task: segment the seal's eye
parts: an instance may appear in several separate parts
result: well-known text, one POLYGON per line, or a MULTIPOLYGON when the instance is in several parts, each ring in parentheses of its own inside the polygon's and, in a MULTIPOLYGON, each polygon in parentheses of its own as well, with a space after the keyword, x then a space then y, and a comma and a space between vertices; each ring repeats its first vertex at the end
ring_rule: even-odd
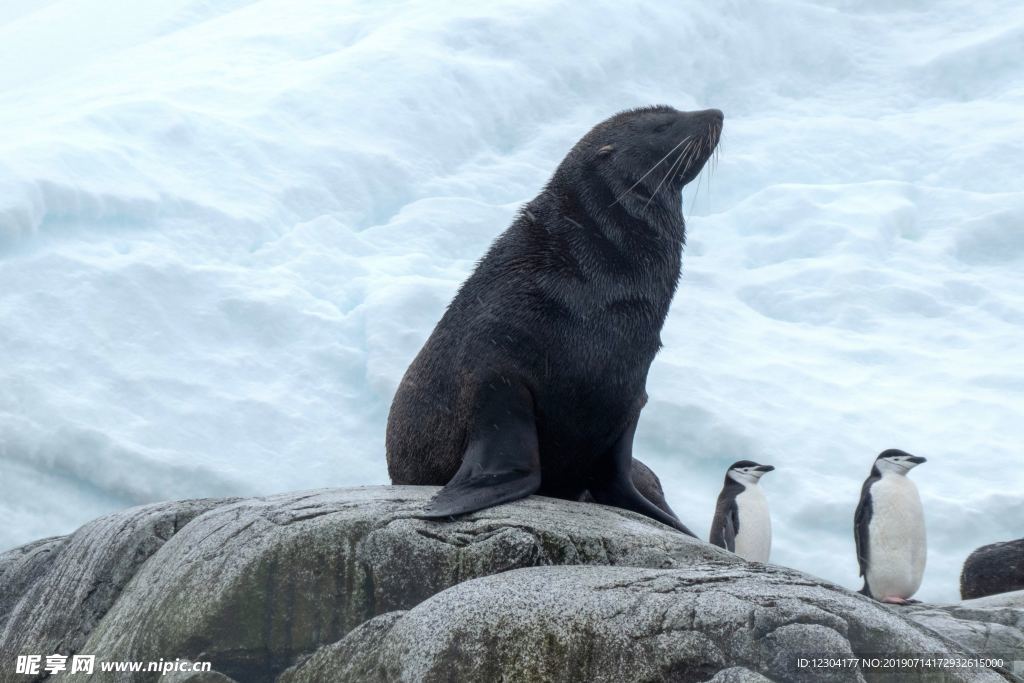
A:
POLYGON ((655 127, 653 130, 654 133, 661 133, 667 131, 671 126, 671 122, 665 122, 655 127))
POLYGON ((602 147, 598 151, 598 155, 602 156, 606 156, 610 154, 614 150, 614 146, 609 144, 602 147))

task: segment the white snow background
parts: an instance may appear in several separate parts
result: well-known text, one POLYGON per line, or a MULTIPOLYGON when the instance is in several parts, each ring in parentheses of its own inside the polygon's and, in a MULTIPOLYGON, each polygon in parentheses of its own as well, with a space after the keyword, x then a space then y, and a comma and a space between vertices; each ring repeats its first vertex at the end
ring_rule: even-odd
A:
POLYGON ((779 468, 762 481, 774 515, 774 561, 858 588, 851 527, 859 488, 879 450, 896 446, 930 459, 912 475, 921 490, 930 534, 924 600, 955 599, 961 562, 973 547, 1024 534, 1024 282, 1024 6, 1017 2, 665 2, 232 0, 4 0, 0 10, 0 549, 71 530, 95 516, 147 501, 387 482, 383 434, 389 401, 401 375, 477 258, 543 184, 566 151, 594 124, 623 108, 656 103, 725 110, 726 123, 718 170, 684 193, 689 235, 682 280, 649 381, 651 401, 642 418, 635 453, 659 472, 674 510, 699 534, 706 534, 724 471, 735 459, 750 458, 779 468))

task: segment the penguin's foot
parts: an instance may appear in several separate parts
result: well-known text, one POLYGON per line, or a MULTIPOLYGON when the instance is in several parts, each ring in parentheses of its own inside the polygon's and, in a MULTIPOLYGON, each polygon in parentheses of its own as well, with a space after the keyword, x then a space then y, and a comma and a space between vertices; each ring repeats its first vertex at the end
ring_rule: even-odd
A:
POLYGON ((896 596, 885 596, 879 601, 887 604, 906 605, 918 603, 921 601, 907 599, 902 597, 896 596))

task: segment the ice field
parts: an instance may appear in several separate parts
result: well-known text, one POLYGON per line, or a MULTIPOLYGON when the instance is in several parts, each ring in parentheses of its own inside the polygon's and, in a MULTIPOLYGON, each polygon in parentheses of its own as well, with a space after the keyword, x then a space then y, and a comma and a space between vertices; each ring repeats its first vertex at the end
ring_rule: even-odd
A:
POLYGON ((851 521, 861 485, 877 452, 895 446, 930 459, 912 474, 923 497, 931 547, 921 600, 955 599, 961 561, 975 546, 1024 534, 1024 6, 1017 2, 535 2, 338 2, 334 0, 5 0, 0 9, 0 551, 43 536, 67 533, 95 516, 131 505, 172 498, 259 494, 303 488, 385 483, 384 427, 391 396, 403 372, 464 277, 521 205, 537 193, 566 151, 595 123, 624 108, 662 102, 683 109, 722 108, 726 117, 718 169, 684 191, 688 237, 682 280, 649 381, 650 402, 641 419, 635 454, 659 472, 675 511, 695 532, 706 534, 725 468, 742 457, 777 466, 762 482, 774 514, 774 561, 858 589, 851 521))

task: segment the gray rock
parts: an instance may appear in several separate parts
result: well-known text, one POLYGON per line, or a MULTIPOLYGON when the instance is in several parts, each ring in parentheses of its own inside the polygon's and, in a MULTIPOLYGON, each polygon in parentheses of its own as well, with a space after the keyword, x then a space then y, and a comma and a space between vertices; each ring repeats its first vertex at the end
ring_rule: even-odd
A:
POLYGON ((1019 662, 1017 673, 1024 675, 1024 590, 946 605, 915 605, 897 608, 911 619, 952 639, 970 651, 984 657, 1002 658, 1009 669, 1014 670, 1010 663, 1019 662))
POLYGON ((79 652, 88 635, 112 605, 134 574, 167 540, 196 516, 224 502, 220 500, 196 500, 141 506, 103 517, 84 526, 69 537, 45 540, 4 554, 0 559, 3 583, 0 604, 8 606, 0 616, 0 661, 12 661, 17 654, 61 654, 66 656, 79 652))
POLYGON ((379 652, 374 648, 406 612, 396 611, 378 616, 365 622, 353 630, 342 640, 322 647, 279 676, 276 683, 299 683, 305 681, 360 681, 379 680, 383 674, 379 662, 379 652))
POLYGON ((969 600, 964 600, 953 605, 968 608, 986 608, 1009 609, 1024 609, 1024 590, 1007 592, 969 600))
POLYGON ((218 672, 212 670, 208 672, 171 672, 159 678, 161 683, 237 683, 234 680, 218 672))
POLYGON ((707 683, 773 683, 770 679, 760 674, 741 667, 734 667, 720 671, 712 678, 707 681, 707 683))
MULTIPOLYGON (((302 681, 393 680, 670 680, 730 682, 863 680, 857 671, 793 670, 796 654, 952 653, 961 647, 929 629, 947 629, 969 647, 1011 648, 1022 607, 1015 596, 911 613, 919 625, 886 606, 797 572, 751 563, 638 515, 605 506, 534 497, 443 523, 416 518, 435 487, 362 487, 287 494, 256 499, 169 503, 132 509, 96 520, 68 537, 41 541, 0 555, 0 661, 11 662, 16 654, 95 654, 98 661, 192 660, 213 663, 209 674, 174 674, 182 681, 302 681), (962 623, 985 623, 987 640, 961 636, 962 623)), ((89 680, 157 681, 158 675, 98 674, 89 680)), ((994 680, 989 671, 970 680, 994 680)), ((14 680, 0 668, 0 681, 14 680)))
POLYGON ((53 554, 65 543, 67 536, 42 539, 0 554, 0 633, 2 633, 13 609, 21 598, 41 576, 47 572, 53 560, 53 554))
POLYGON ((144 565, 88 639, 83 651, 103 654, 107 659, 142 660, 176 657, 212 662, 215 669, 242 682, 268 680, 294 662, 297 656, 342 638, 350 630, 378 614, 409 608, 462 581, 521 567, 562 564, 598 564, 666 568, 713 561, 728 565, 740 562, 737 557, 635 514, 603 506, 537 497, 490 509, 448 523, 415 519, 436 487, 365 487, 300 493, 245 500, 213 509, 186 526, 144 565))
MULTIPOLYGON (((871 600, 798 573, 768 565, 712 563, 664 570, 621 567, 536 567, 468 581, 440 593, 405 612, 386 615, 362 625, 340 642, 326 647, 282 677, 282 683, 311 683, 315 681, 594 681, 847 681, 886 680, 876 673, 840 668, 825 669, 799 668, 797 657, 910 656, 963 653, 954 644, 871 600)), ((912 668, 891 681, 1004 681, 1004 676, 989 670, 932 671, 912 668)))
POLYGON ((1016 540, 982 546, 971 553, 965 561, 960 578, 961 597, 965 599, 973 599, 1005 592, 1024 590, 1024 538, 1016 540))

